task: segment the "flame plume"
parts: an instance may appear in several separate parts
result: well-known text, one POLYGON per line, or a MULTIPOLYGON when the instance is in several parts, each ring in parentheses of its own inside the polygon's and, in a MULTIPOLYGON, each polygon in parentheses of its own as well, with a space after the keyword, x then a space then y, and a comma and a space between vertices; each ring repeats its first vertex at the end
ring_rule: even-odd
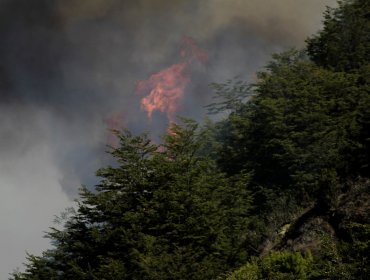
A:
POLYGON ((136 89, 136 93, 146 93, 147 95, 141 99, 141 106, 142 110, 146 111, 149 119, 151 119, 154 111, 156 110, 165 113, 169 122, 174 122, 175 116, 178 109, 179 103, 184 94, 185 89, 187 85, 191 80, 191 76, 190 65, 197 61, 203 64, 207 62, 208 56, 206 52, 197 46, 195 40, 189 37, 184 37, 182 41, 182 47, 180 53, 181 57, 181 61, 151 75, 148 79, 137 82, 136 89))

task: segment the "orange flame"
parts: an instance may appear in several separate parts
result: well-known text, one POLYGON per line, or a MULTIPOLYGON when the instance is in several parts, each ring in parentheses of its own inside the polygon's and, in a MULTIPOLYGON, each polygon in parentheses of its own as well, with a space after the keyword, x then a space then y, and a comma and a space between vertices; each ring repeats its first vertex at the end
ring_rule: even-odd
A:
POLYGON ((137 82, 136 88, 136 92, 141 93, 143 92, 150 93, 141 100, 141 108, 147 112, 148 118, 151 118, 154 111, 156 110, 166 114, 169 121, 173 122, 181 99, 183 96, 186 86, 191 80, 191 76, 189 66, 195 61, 199 61, 200 63, 204 63, 208 60, 208 56, 206 52, 198 47, 195 41, 189 37, 184 37, 182 41, 182 48, 180 52, 182 59, 182 61, 158 72, 151 75, 148 79, 137 82))

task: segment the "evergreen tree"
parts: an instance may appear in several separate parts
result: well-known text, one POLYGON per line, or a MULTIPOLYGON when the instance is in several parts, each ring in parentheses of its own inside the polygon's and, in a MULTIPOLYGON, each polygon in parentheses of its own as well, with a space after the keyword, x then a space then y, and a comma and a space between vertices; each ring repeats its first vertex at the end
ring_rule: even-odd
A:
POLYGON ((339 8, 328 8, 324 16, 324 29, 316 35, 307 40, 307 49, 309 54, 313 61, 319 65, 333 69, 336 71, 347 71, 360 68, 369 64, 370 60, 370 2, 367 0, 347 0, 338 2, 339 8))
POLYGON ((49 232, 48 236, 56 247, 45 252, 42 257, 30 256, 26 272, 14 275, 14 279, 212 279, 246 260, 248 248, 248 228, 251 196, 247 188, 249 178, 248 174, 227 178, 209 157, 199 155, 203 137, 197 130, 197 123, 185 120, 185 126, 174 125, 165 139, 163 146, 154 145, 146 136, 133 136, 127 132, 118 135, 120 139, 120 147, 112 151, 112 155, 117 159, 117 165, 99 169, 98 174, 103 179, 94 192, 87 189, 82 189, 77 211, 67 219, 63 230, 53 229, 49 232))
POLYGON ((244 105, 233 112, 227 120, 220 124, 219 140, 221 144, 219 161, 226 171, 232 174, 245 170, 254 171, 253 181, 255 185, 260 185, 279 191, 291 191, 301 198, 321 198, 326 196, 331 198, 341 180, 362 172, 362 168, 358 163, 363 161, 364 144, 362 144, 361 133, 364 129, 361 119, 364 114, 362 104, 368 102, 368 85, 360 84, 358 73, 333 72, 319 67, 309 61, 299 52, 293 51, 275 56, 275 60, 267 66, 267 71, 259 73, 259 81, 255 90, 257 95, 244 105))

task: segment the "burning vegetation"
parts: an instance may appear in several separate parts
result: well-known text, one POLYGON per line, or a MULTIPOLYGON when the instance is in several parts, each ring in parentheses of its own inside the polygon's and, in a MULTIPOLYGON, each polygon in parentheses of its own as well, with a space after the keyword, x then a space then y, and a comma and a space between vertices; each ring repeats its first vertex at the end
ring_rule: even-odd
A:
POLYGON ((137 81, 136 92, 141 95, 146 95, 141 100, 141 108, 146 111, 149 119, 151 119, 154 111, 158 111, 165 114, 169 122, 174 122, 178 110, 179 104, 184 95, 186 87, 191 81, 191 65, 195 63, 205 64, 208 60, 208 55, 204 50, 197 46, 195 40, 189 37, 184 37, 182 41, 182 47, 180 53, 181 61, 153 74, 146 80, 137 81))

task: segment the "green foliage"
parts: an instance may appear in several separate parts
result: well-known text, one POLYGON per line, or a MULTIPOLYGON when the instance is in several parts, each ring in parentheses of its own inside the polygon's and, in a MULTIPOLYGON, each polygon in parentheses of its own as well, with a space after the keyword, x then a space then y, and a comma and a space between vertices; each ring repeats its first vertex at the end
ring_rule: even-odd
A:
POLYGON ((270 254, 264 257, 251 259, 252 260, 233 273, 227 280, 248 280, 271 279, 276 280, 281 279, 304 280, 309 279, 309 276, 313 261, 312 255, 303 256, 299 253, 283 252, 271 252, 270 254))
POLYGON ((367 279, 370 272, 370 259, 369 255, 370 247, 370 224, 359 223, 357 222, 351 222, 350 225, 350 233, 352 238, 352 242, 346 242, 341 245, 340 249, 345 261, 351 268, 353 279, 367 279))
POLYGON ((226 280, 256 280, 260 279, 259 276, 259 268, 258 264, 256 260, 252 260, 251 262, 248 262, 240 268, 233 272, 226 280))
POLYGON ((314 62, 320 65, 334 69, 337 71, 346 71, 359 68, 370 63, 370 4, 368 0, 347 0, 345 1, 339 1, 339 8, 329 8, 325 14, 324 23, 324 29, 315 36, 307 40, 308 45, 307 47, 308 53, 314 62))
POLYGON ((18 274, 17 279, 212 279, 226 270, 245 262, 248 242, 249 213, 251 206, 251 196, 248 190, 249 174, 242 174, 228 178, 221 172, 210 158, 198 154, 203 144, 203 132, 198 132, 196 123, 185 119, 184 126, 174 125, 169 134, 165 136, 163 146, 154 145, 145 135, 133 136, 127 132, 118 135, 120 139, 120 146, 112 151, 112 155, 117 159, 117 166, 102 168, 97 173, 102 179, 95 192, 82 188, 77 211, 71 214, 65 223, 63 231, 53 228, 47 236, 53 241, 55 248, 44 253, 42 257, 30 257, 26 273, 18 274))
POLYGON ((253 91, 253 85, 251 85, 235 78, 233 80, 228 80, 224 83, 213 83, 209 86, 211 86, 215 93, 214 97, 217 101, 206 106, 209 114, 217 114, 221 112, 228 111, 234 111, 239 109, 243 104, 246 101, 250 98, 256 94, 253 91))
POLYGON ((339 249, 338 243, 330 236, 326 235, 322 235, 320 239, 322 247, 320 253, 315 256, 314 263, 311 272, 310 279, 357 279, 352 277, 352 270, 351 266, 345 263, 339 249))
MULTIPOLYGON (((218 162, 225 172, 232 175, 245 170, 253 173, 250 186, 254 192, 255 214, 266 223, 265 232, 273 236, 279 227, 293 218, 291 213, 300 206, 315 202, 317 211, 323 215, 328 215, 329 208, 335 214, 338 201, 348 189, 347 182, 359 176, 369 176, 369 150, 370 134, 369 119, 370 75, 369 60, 370 48, 369 1, 342 1, 337 9, 330 10, 325 14, 324 29, 317 36, 308 40, 308 54, 313 61, 308 60, 302 52, 292 50, 275 56, 264 72, 258 74, 258 82, 253 88, 257 94, 247 102, 234 107, 227 119, 217 124, 218 134, 218 162), (286 201, 286 208, 280 208, 281 201, 286 201)), ((348 229, 338 222, 332 225, 340 238, 351 232, 351 241, 321 240, 321 253, 315 256, 311 263, 311 272, 306 279, 366 279, 369 270, 367 254, 368 250, 367 220, 348 229)), ((255 259, 234 273, 233 279, 279 279, 279 275, 261 275, 264 265, 260 259, 255 259)), ((340 212, 335 219, 344 219, 345 213, 340 212)), ((265 271, 275 270, 270 267, 265 271)))
POLYGON ((226 172, 233 174, 242 170, 253 170, 254 174, 253 180, 256 185, 260 185, 280 191, 293 191, 302 198, 316 196, 323 200, 327 204, 329 199, 336 193, 341 179, 351 173, 361 172, 359 164, 364 151, 363 139, 359 137, 364 127, 358 117, 364 114, 361 102, 368 103, 368 86, 357 84, 358 74, 338 73, 323 69, 302 58, 301 53, 292 51, 275 57, 275 61, 268 66, 266 72, 259 73, 260 82, 256 86, 257 96, 231 114, 228 119, 219 124, 219 140, 221 144, 219 155, 219 162, 226 172))

